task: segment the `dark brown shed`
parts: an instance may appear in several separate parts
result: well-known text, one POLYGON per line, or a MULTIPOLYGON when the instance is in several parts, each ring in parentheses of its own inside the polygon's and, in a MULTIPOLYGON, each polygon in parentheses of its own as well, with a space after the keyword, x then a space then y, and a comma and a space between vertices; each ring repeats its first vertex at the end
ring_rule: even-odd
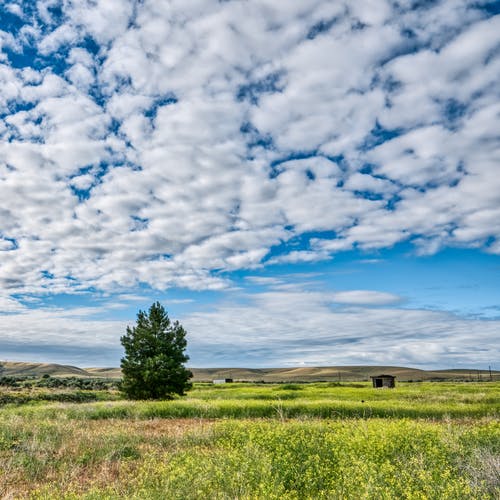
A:
POLYGON ((382 374, 382 375, 375 376, 371 376, 372 381, 374 389, 375 388, 394 388, 395 386, 395 376, 382 374))

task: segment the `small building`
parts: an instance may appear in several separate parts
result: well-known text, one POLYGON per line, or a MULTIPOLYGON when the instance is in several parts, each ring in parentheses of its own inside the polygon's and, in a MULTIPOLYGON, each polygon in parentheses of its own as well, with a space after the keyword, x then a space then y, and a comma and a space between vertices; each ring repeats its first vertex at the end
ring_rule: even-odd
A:
POLYGON ((394 388, 395 386, 395 376, 382 374, 382 375, 375 376, 371 376, 372 381, 374 389, 375 388, 394 388))
POLYGON ((219 384, 232 383, 233 381, 233 379, 231 378, 225 378, 223 379, 215 379, 213 380, 213 384, 219 384))

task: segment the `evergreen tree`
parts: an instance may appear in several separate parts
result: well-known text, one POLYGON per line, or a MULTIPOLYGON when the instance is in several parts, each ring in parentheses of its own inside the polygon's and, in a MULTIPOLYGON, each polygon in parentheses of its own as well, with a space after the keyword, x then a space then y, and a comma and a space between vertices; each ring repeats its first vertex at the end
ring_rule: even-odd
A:
POLYGON ((127 327, 126 334, 120 338, 125 351, 125 357, 121 359, 121 367, 123 375, 121 389, 128 398, 135 399, 171 399, 173 394, 183 395, 193 385, 189 383, 192 373, 183 366, 190 359, 184 352, 187 345, 186 338, 186 332, 178 321, 171 322, 165 309, 160 303, 156 302, 150 307, 149 312, 139 311, 135 327, 127 327))

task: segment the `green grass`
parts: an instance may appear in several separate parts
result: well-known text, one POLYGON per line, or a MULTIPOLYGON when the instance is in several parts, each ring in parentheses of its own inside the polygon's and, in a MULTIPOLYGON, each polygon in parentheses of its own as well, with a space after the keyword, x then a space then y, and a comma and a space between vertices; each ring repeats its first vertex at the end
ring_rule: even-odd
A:
MULTIPOLYGON (((329 383, 308 384, 229 384, 225 386, 216 386, 205 384, 197 384, 187 397, 161 402, 145 401, 137 402, 120 400, 115 392, 87 392, 87 397, 100 400, 100 402, 76 405, 58 404, 38 404, 39 399, 50 399, 46 394, 43 398, 33 394, 33 405, 6 405, 6 411, 25 415, 29 413, 50 417, 63 413, 73 419, 138 418, 300 418, 308 417, 321 418, 429 418, 437 419, 494 417, 498 416, 500 407, 500 383, 416 383, 399 384, 395 390, 375 390, 367 384, 352 384, 340 385, 329 383)), ((54 399, 71 402, 67 392, 59 396, 54 395, 54 399)))
POLYGON ((500 426, 498 422, 500 383, 441 383, 399 384, 395 390, 374 390, 366 384, 339 385, 328 383, 310 384, 233 384, 222 386, 197 384, 187 397, 164 402, 116 400, 116 393, 99 393, 100 402, 83 403, 35 401, 0 406, 0 497, 48 499, 72 498, 105 499, 133 498, 138 499, 304 499, 492 499, 500 497, 500 426))

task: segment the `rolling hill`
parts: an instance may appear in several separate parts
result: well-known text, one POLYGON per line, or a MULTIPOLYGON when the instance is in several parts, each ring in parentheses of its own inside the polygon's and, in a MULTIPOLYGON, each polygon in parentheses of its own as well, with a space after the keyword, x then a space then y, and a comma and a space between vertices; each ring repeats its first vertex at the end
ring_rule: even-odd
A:
MULTIPOLYGON (((391 366, 332 366, 328 367, 301 367, 256 369, 248 368, 191 368, 194 382, 211 381, 215 379, 230 378, 235 381, 292 382, 337 381, 343 382, 369 380, 370 375, 388 374, 395 375, 399 381, 444 380, 490 380, 490 374, 488 370, 466 369, 422 370, 414 368, 391 366)), ((121 378, 120 369, 115 367, 105 368, 80 368, 75 366, 43 363, 11 362, 1 362, 4 368, 3 375, 8 376, 31 377, 40 377, 46 374, 57 377, 121 378)), ((500 379, 500 371, 492 371, 492 377, 495 381, 500 379)))

